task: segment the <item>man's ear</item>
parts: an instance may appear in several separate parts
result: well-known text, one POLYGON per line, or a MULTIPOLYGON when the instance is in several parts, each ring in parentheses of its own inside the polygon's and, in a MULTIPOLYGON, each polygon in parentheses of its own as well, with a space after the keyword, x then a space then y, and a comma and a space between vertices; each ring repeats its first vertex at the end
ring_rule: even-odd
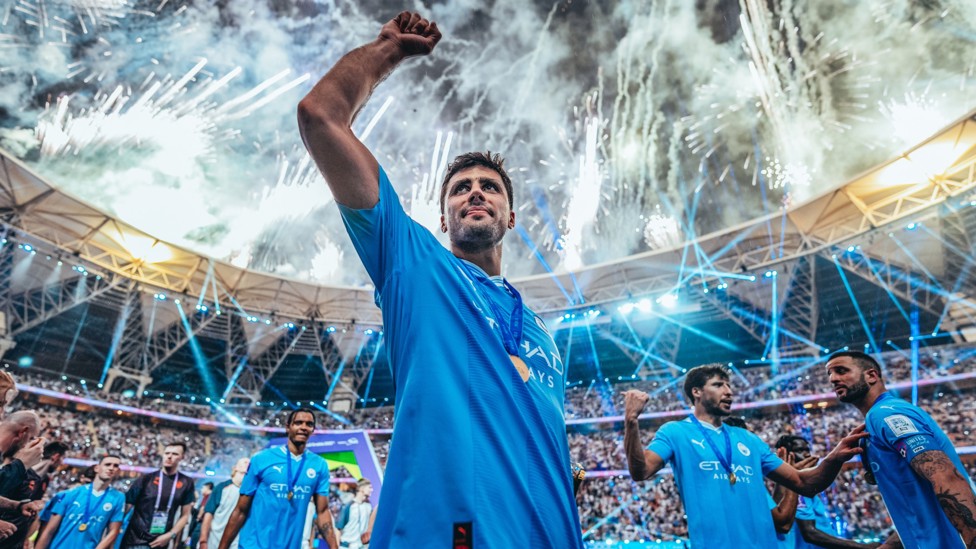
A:
POLYGON ((441 232, 446 233, 448 229, 447 229, 445 217, 443 214, 440 217, 440 228, 441 232))
POLYGON ((514 229, 515 225, 515 223, 516 215, 514 211, 511 211, 510 214, 508 225, 508 229, 514 229))

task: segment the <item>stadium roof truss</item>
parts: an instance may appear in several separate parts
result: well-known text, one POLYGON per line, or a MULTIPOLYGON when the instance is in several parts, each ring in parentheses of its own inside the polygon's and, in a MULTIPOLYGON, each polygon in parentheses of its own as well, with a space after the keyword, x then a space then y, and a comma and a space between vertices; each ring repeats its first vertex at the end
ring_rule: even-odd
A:
MULTIPOLYGON (((943 319, 947 328, 972 324, 973 257, 976 250, 976 116, 973 112, 902 155, 800 205, 724 231, 702 236, 670 249, 660 249, 567 273, 536 275, 516 281, 529 305, 542 315, 668 293, 690 294, 706 313, 735 322, 749 337, 762 341, 778 332, 778 352, 785 354, 817 353, 817 294, 815 262, 824 259, 943 319), (774 292, 757 290, 752 282, 766 271, 781 279, 774 292), (906 222, 922 230, 905 233, 906 222)), ((8 350, 12 338, 88 301, 100 301, 120 311, 113 337, 109 383, 119 378, 143 391, 152 381, 154 371, 200 334, 227 342, 223 359, 224 399, 253 402, 290 353, 301 352, 319 359, 330 387, 339 381, 354 391, 364 382, 369 368, 359 358, 367 328, 379 330, 381 319, 370 288, 332 287, 254 272, 163 242, 55 188, 5 151, 0 151, 0 219, 5 237, 0 253, 0 330, 8 350), (156 300, 183 300, 178 312, 156 313, 156 300), (47 254, 48 260, 24 264, 36 253, 47 254), (353 328, 352 334, 341 334, 329 325, 353 328)), ((674 363, 682 332, 679 322, 647 343, 611 323, 603 328, 603 337, 616 342, 642 377, 674 363)))

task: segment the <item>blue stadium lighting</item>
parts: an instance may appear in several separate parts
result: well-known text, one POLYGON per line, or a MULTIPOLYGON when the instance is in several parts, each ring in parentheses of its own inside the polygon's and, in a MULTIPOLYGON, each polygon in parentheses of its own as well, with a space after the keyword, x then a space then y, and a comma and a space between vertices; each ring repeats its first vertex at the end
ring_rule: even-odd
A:
POLYGON ((852 253, 857 250, 858 247, 853 245, 849 246, 848 245, 847 252, 852 253))
POLYGON ((33 247, 29 244, 21 244, 19 247, 25 251, 25 252, 30 253, 33 251, 33 247))
POLYGON ((764 277, 767 278, 773 278, 777 276, 778 272, 775 270, 769 270, 764 273, 764 277))
POLYGON ((19 358, 17 363, 20 368, 28 368, 32 366, 34 361, 33 357, 27 356, 23 356, 19 358))
POLYGON ((202 304, 198 304, 196 307, 196 310, 202 313, 206 313, 209 309, 206 305, 202 304))
POLYGON ((211 401, 210 397, 206 397, 205 400, 205 402, 210 403, 211 401))
POLYGON ((269 319, 265 319, 264 323, 267 325, 270 325, 271 324, 271 320, 269 319))
POLYGON ((215 471, 208 469, 205 472, 206 476, 210 476, 211 477, 216 475, 215 471))
POLYGON ((642 313, 646 313, 650 312, 653 306, 651 300, 647 298, 643 298, 636 302, 635 306, 638 311, 642 313))
POLYGON ((757 279, 755 275, 750 275, 749 280, 754 282, 757 279))
POLYGON ((655 301, 659 304, 666 308, 672 308, 676 306, 678 300, 678 296, 674 293, 669 293, 658 297, 655 301))
POLYGON ((364 334, 368 336, 373 335, 374 331, 371 329, 366 329, 365 331, 364 329, 364 334))
POLYGON ((290 322, 289 322, 284 325, 289 329, 294 329, 295 327, 294 323, 290 322))
POLYGON ((915 230, 918 226, 920 224, 916 222, 912 222, 905 227, 906 230, 911 231, 915 230))
POLYGON ((627 302, 617 307, 618 312, 624 315, 630 314, 635 308, 635 303, 627 302))
POLYGON ((159 301, 165 301, 167 298, 165 294, 161 293, 154 293, 154 298, 159 301))
POLYGON ((335 326, 329 326, 326 330, 327 333, 334 333, 336 330, 335 326))

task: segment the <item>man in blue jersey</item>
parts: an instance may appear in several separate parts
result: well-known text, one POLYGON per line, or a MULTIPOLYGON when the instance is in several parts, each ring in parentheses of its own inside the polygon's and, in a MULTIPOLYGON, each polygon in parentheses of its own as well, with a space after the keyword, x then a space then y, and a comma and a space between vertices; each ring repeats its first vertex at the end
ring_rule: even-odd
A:
POLYGON ((76 481, 66 489, 53 495, 44 505, 43 509, 38 514, 39 529, 37 534, 39 540, 47 525, 53 515, 53 511, 57 504, 69 491, 79 486, 84 486, 93 482, 97 473, 97 464, 88 467, 83 470, 76 481))
POLYGON ((625 392, 625 422, 624 445, 632 478, 638 481, 649 479, 670 461, 687 516, 689 537, 693 547, 737 547, 776 548, 778 543, 770 512, 769 497, 763 481, 764 476, 802 495, 815 495, 831 483, 845 462, 861 452, 857 441, 865 435, 861 425, 840 442, 816 468, 798 470, 778 457, 762 439, 744 429, 723 425, 722 419, 731 413, 733 394, 726 367, 718 365, 705 365, 688 370, 684 385, 685 396, 693 403, 693 413, 685 420, 668 422, 660 428, 646 450, 642 447, 639 429, 639 417, 649 399, 648 394, 635 390, 625 392))
POLYGON ((526 306, 517 290, 501 276, 503 236, 515 226, 513 186, 499 155, 472 153, 460 155, 448 167, 441 185, 441 231, 449 236, 449 251, 404 212, 392 183, 369 150, 356 137, 350 126, 375 86, 406 58, 430 54, 442 37, 436 25, 418 15, 405 12, 383 26, 377 39, 344 55, 299 104, 298 117, 303 140, 328 183, 354 245, 374 285, 383 316, 387 350, 396 386, 394 431, 371 543, 372 547, 547 547, 573 549, 582 548, 581 529, 574 496, 564 415, 564 365, 544 322, 526 306))
POLYGON ((887 392, 879 363, 868 354, 854 351, 843 351, 831 355, 826 364, 829 380, 839 400, 856 406, 864 416, 870 437, 865 447, 866 460, 897 531, 881 547, 931 548, 950 549, 976 546, 976 487, 970 479, 949 438, 925 411, 887 392))
POLYGON ((315 414, 310 408, 298 408, 289 414, 286 421, 287 445, 265 449, 252 457, 240 488, 237 504, 230 516, 219 543, 219 549, 229 549, 236 538, 239 549, 297 549, 304 546, 303 532, 309 506, 314 504, 317 514, 315 523, 319 533, 326 541, 330 549, 339 548, 328 502, 329 488, 329 466, 322 457, 307 450, 306 445, 315 428, 315 414))
POLYGON ((120 531, 124 513, 125 495, 109 486, 120 470, 121 460, 119 456, 109 454, 102 457, 96 468, 96 478, 92 483, 74 488, 66 493, 54 507, 50 521, 39 538, 36 549, 107 549, 113 546, 120 531))
MULTIPOLYGON (((870 549, 881 545, 877 543, 863 544, 833 535, 829 516, 822 493, 812 497, 800 496, 795 517, 795 549, 811 549, 819 547, 830 549, 870 549)), ((776 441, 776 450, 783 449, 798 462, 811 458, 811 450, 809 442, 801 436, 795 435, 783 435, 776 441)))

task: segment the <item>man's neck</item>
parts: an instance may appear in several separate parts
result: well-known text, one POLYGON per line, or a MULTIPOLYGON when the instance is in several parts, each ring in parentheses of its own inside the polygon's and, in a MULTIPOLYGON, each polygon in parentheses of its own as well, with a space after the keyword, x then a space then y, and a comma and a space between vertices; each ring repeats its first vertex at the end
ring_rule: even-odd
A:
POLYGON ((489 276, 499 276, 501 273, 502 250, 501 243, 483 249, 473 250, 469 250, 452 243, 451 248, 452 253, 457 257, 473 263, 483 270, 489 276))
POLYGON ((356 503, 362 503, 365 501, 366 497, 365 495, 357 493, 358 494, 354 495, 354 500, 352 500, 356 503))
POLYGON ((694 411, 694 415, 702 424, 709 424, 717 428, 722 426, 722 416, 714 415, 707 412, 704 409, 700 404, 696 404, 694 411))
POLYGON ((105 490, 109 486, 109 481, 96 477, 96 479, 92 483, 92 490, 97 492, 101 492, 105 490))
POLYGON ((162 469, 165 474, 171 476, 177 473, 178 469, 178 465, 175 465, 171 466, 164 466, 162 469))
POLYGON ((289 440, 287 445, 288 449, 292 454, 297 456, 302 454, 305 449, 305 443, 289 440))
POLYGON ((859 402, 854 404, 865 417, 878 399, 887 392, 883 386, 878 389, 872 388, 864 398, 859 402))

